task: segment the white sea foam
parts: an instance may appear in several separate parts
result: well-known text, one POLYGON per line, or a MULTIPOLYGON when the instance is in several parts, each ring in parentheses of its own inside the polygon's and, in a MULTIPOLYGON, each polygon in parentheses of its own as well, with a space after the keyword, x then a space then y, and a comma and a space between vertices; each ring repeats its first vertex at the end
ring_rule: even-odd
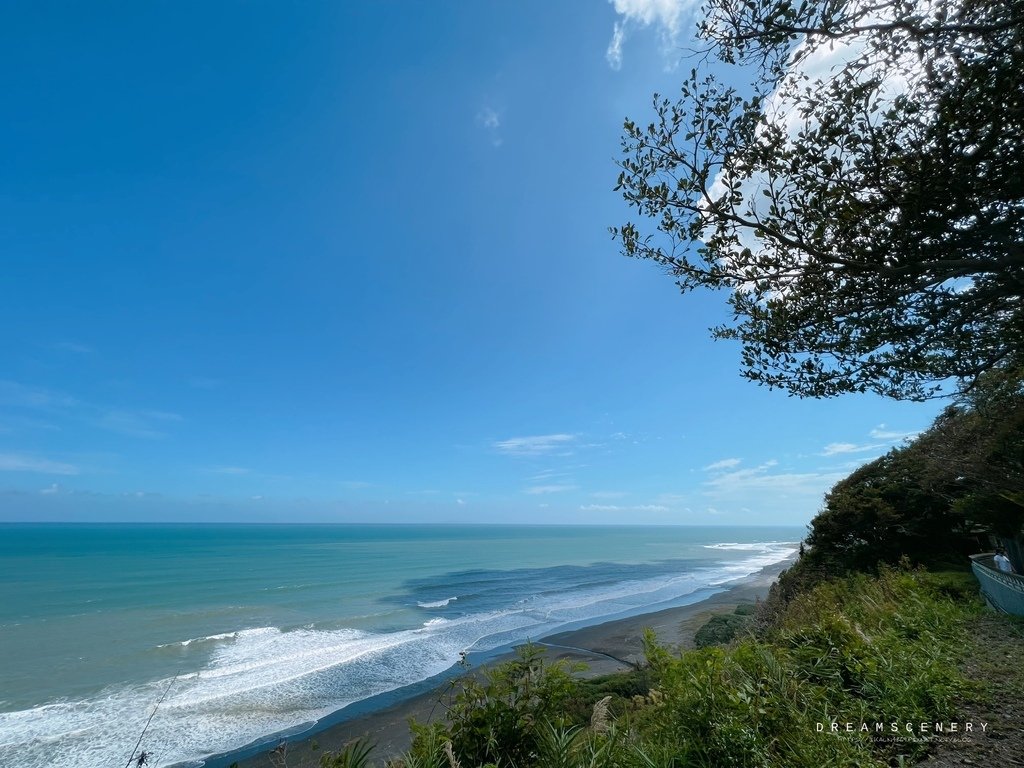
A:
MULTIPOLYGON (((425 679, 454 665, 464 649, 482 650, 547 634, 570 623, 592 621, 657 604, 681 600, 701 589, 739 579, 795 553, 793 542, 761 542, 752 544, 724 543, 707 546, 722 551, 724 561, 689 571, 528 597, 506 608, 447 618, 433 617, 417 628, 377 633, 349 628, 324 630, 311 625, 287 631, 269 625, 168 643, 184 647, 208 643, 179 677, 130 686, 111 687, 89 698, 57 701, 27 710, 0 713, 0 764, 32 768, 55 766, 94 768, 123 764, 158 700, 168 692, 151 723, 142 748, 154 751, 153 766, 201 760, 204 756, 233 749, 271 733, 313 722, 351 702, 425 679)), ((445 607, 453 598, 422 607, 445 607)))
POLYGON ((741 552, 750 552, 752 555, 738 561, 724 561, 719 564, 721 572, 717 578, 713 579, 709 583, 716 586, 751 575, 765 567, 788 559, 798 551, 799 544, 795 542, 774 542, 734 543, 724 543, 705 545, 705 548, 741 552))
POLYGON ((452 602, 457 600, 457 597, 451 597, 446 599, 433 602, 420 602, 416 604, 422 608, 440 608, 448 606, 452 602))
POLYGON ((238 632, 226 632, 202 637, 189 639, 181 641, 161 644, 156 647, 163 648, 178 646, 188 646, 193 644, 232 639, 236 639, 238 632))
POLYGON ((760 542, 742 543, 729 542, 725 543, 718 543, 703 546, 707 549, 720 549, 742 551, 755 551, 760 552, 777 551, 781 548, 786 549, 790 549, 794 546, 794 542, 760 542))

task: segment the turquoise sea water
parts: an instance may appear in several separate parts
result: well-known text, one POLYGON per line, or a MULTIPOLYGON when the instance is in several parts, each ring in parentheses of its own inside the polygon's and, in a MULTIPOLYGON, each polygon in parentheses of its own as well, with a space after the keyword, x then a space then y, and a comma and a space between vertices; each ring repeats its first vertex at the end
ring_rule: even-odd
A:
POLYGON ((424 680, 453 666, 462 651, 484 651, 548 634, 560 628, 693 601, 794 552, 801 528, 286 525, 12 525, 0 527, 0 765, 94 767, 124 765, 156 702, 167 691, 143 743, 158 767, 182 762, 199 765, 205 756, 235 749, 271 733, 317 721, 351 703, 424 680))

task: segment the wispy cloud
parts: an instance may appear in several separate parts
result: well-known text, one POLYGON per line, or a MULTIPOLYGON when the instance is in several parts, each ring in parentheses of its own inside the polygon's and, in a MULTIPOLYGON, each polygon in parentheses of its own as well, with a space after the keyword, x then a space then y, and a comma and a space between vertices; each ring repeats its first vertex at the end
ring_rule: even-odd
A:
POLYGON ((529 480, 534 483, 564 482, 571 477, 570 472, 551 469, 546 469, 538 472, 530 476, 529 480))
POLYGON ((515 437, 492 443, 492 447, 499 452, 508 455, 522 457, 541 456, 556 453, 564 454, 569 451, 576 438, 575 434, 561 434, 515 437))
POLYGON ((676 47, 683 21, 691 10, 699 4, 697 0, 609 0, 620 17, 614 24, 612 38, 606 51, 606 59, 610 67, 617 70, 621 67, 623 59, 623 47, 630 30, 637 27, 644 28, 654 26, 657 30, 663 51, 669 53, 676 47))
POLYGON ((91 347, 87 345, 71 341, 62 341, 53 345, 55 349, 62 351, 80 355, 85 355, 94 353, 95 350, 91 347))
POLYGON ((891 441, 900 441, 915 438, 921 431, 898 431, 887 428, 886 424, 882 423, 871 430, 870 435, 873 439, 891 441))
POLYGON ((884 447, 876 443, 859 445, 854 443, 836 442, 825 446, 821 454, 823 456, 829 456, 850 454, 867 452, 884 447))
POLYGON ((499 112, 494 108, 490 106, 484 106, 477 114, 475 119, 477 124, 482 127, 489 137, 492 146, 499 147, 503 144, 503 139, 500 133, 502 121, 499 112))
POLYGON ((736 467, 741 463, 741 459, 737 458, 726 458, 703 467, 704 471, 712 472, 730 469, 736 467))
POLYGON ((581 505, 580 509, 584 511, 635 511, 658 512, 666 512, 671 511, 669 507, 663 505, 653 504, 648 504, 625 506, 605 504, 590 504, 586 505, 581 505))
POLYGON ((613 28, 613 35, 606 51, 606 59, 609 65, 613 70, 617 70, 621 69, 622 63, 622 48, 625 37, 625 26, 623 22, 616 21, 613 28))
POLYGON ((750 507, 763 505, 764 500, 774 504, 781 502, 791 505, 795 502, 804 504, 811 508, 816 507, 827 490, 846 475, 845 471, 835 468, 809 472, 776 471, 777 461, 770 460, 756 466, 747 468, 737 468, 716 474, 703 482, 703 494, 721 504, 728 503, 750 507))
POLYGON ((591 497, 597 499, 617 499, 622 498, 628 495, 626 492, 620 491, 598 491, 590 494, 591 497))
POLYGON ((165 437, 165 428, 172 423, 182 421, 181 415, 160 410, 105 406, 83 401, 66 393, 40 387, 28 386, 12 381, 0 380, 0 405, 43 414, 54 420, 61 418, 88 424, 104 430, 133 437, 150 438, 165 437))
POLYGON ((573 484, 551 484, 547 485, 542 485, 532 486, 524 489, 524 493, 532 495, 539 495, 564 492, 570 491, 578 489, 578 486, 573 484))
POLYGON ((81 472, 77 466, 70 464, 24 454, 8 454, 0 454, 0 471, 19 472, 27 472, 43 474, 66 475, 76 475, 81 472))
POLYGON ((16 382, 3 380, 0 384, 0 404, 14 407, 50 411, 74 407, 78 401, 74 398, 63 393, 42 388, 25 386, 16 382))
POLYGON ((162 411, 113 408, 114 409, 100 409, 90 420, 97 426, 105 430, 128 436, 152 439, 158 439, 166 436, 165 427, 170 423, 182 421, 182 417, 177 414, 162 411))
POLYGON ((252 472, 249 468, 237 466, 218 466, 207 467, 205 471, 209 473, 215 474, 236 476, 249 474, 252 472))

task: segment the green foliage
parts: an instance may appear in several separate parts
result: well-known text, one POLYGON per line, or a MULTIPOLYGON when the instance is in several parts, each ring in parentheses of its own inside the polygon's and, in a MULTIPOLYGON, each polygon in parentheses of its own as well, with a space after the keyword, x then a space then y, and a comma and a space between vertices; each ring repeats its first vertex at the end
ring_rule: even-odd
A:
POLYGON ((711 617, 705 624, 698 629, 694 636, 694 642, 697 648, 703 648, 715 645, 724 645, 730 642, 744 629, 750 625, 750 615, 739 615, 735 614, 722 614, 711 617))
POLYGON ((560 728, 549 722, 542 724, 539 730, 537 763, 548 768, 574 768, 578 765, 581 746, 584 739, 583 729, 579 727, 560 728))
POLYGON ((439 723, 434 723, 427 725, 411 722, 410 726, 413 736, 413 742, 409 750, 388 768, 451 768, 445 752, 446 745, 450 743, 449 736, 443 724, 439 723))
POLYGON ((963 628, 965 617, 978 608, 977 596, 964 601, 961 578, 948 575, 931 576, 921 571, 900 570, 883 567, 877 579, 862 574, 826 584, 793 600, 773 640, 787 650, 797 676, 820 687, 832 707, 853 705, 858 715, 880 720, 949 719, 954 716, 953 703, 962 683, 953 672, 964 644, 963 628), (950 591, 957 595, 957 599, 949 599, 950 591))
POLYGON ((821 579, 833 578, 852 571, 873 571, 879 563, 897 564, 903 556, 928 565, 966 563, 966 556, 984 546, 977 534, 984 529, 1002 538, 1013 558, 1020 559, 1021 550, 1014 542, 1020 540, 1024 513, 1024 372, 1006 370, 989 373, 941 414, 927 430, 908 443, 863 466, 835 485, 826 496, 823 510, 812 520, 806 555, 779 581, 778 599, 783 603, 821 579))
POLYGON ((916 569, 881 566, 877 576, 859 574, 823 583, 799 593, 782 609, 774 626, 759 640, 750 635, 726 648, 705 648, 676 655, 658 644, 650 631, 644 636, 648 666, 641 671, 576 682, 562 666, 545 664, 537 648, 522 648, 519 657, 493 670, 481 680, 466 680, 453 701, 446 722, 414 726, 413 748, 393 768, 719 768, 729 765, 765 768, 878 767, 921 756, 924 744, 877 744, 868 733, 830 734, 830 722, 910 722, 954 719, 963 682, 956 672, 965 644, 964 623, 980 606, 968 578, 961 572, 930 573, 916 569))
POLYGON ((706 53, 684 79, 677 100, 655 96, 651 121, 625 121, 618 188, 654 232, 631 222, 613 230, 626 255, 653 260, 670 271, 684 291, 700 288, 727 289, 734 322, 713 330, 715 337, 741 341, 744 377, 806 397, 869 391, 896 398, 921 399, 936 395, 950 377, 972 383, 982 373, 1024 360, 1024 310, 1020 289, 1024 255, 1024 0, 885 0, 879 4, 796 2, 792 0, 707 0, 698 16, 706 53), (813 57, 853 41, 842 64, 825 68, 813 57), (748 79, 742 92, 731 84, 748 79))
POLYGON ((959 570, 918 572, 918 577, 921 582, 939 597, 945 598, 966 605, 977 603, 979 599, 978 584, 972 573, 966 569, 959 570))
POLYGON ((582 723, 590 718, 596 704, 607 697, 609 712, 616 716, 624 715, 629 711, 631 704, 636 698, 647 696, 651 686, 650 671, 645 667, 588 679, 579 680, 576 694, 569 704, 570 722, 582 723))
POLYGON ((502 765, 527 765, 537 758, 544 727, 566 728, 574 724, 569 721, 570 704, 579 694, 578 683, 561 662, 546 664, 541 647, 527 645, 517 649, 517 658, 486 671, 481 679, 465 677, 447 713, 447 726, 416 732, 412 753, 418 755, 434 754, 441 737, 450 742, 458 759, 472 766, 490 762, 502 765))
MULTIPOLYGON (((875 749, 868 735, 841 738, 817 731, 817 724, 831 720, 865 722, 893 719, 903 722, 955 717, 953 702, 963 683, 953 671, 964 643, 962 624, 976 603, 950 600, 948 594, 963 595, 964 585, 959 574, 934 576, 922 572, 882 568, 878 577, 859 575, 821 585, 792 599, 767 641, 746 640, 729 650, 709 648, 675 657, 656 647, 648 648, 656 685, 648 706, 636 715, 643 728, 657 743, 668 744, 688 764, 706 766, 731 765, 791 766, 830 765, 875 765, 890 752, 875 749)), ((907 744, 905 754, 914 755, 922 747, 907 744)))
POLYGON ((322 755, 320 761, 321 768, 370 768, 369 756, 373 749, 373 745, 363 741, 357 741, 347 745, 339 752, 333 753, 329 752, 322 755))
POLYGON ((944 484, 929 479, 927 458, 912 445, 894 450, 857 470, 839 483, 826 495, 824 509, 813 519, 811 532, 806 542, 811 548, 811 560, 831 561, 838 571, 852 570, 865 571, 873 570, 878 562, 894 564, 906 556, 917 562, 927 562, 960 551, 965 519, 951 507, 950 494, 955 492, 955 485, 951 480, 944 484))
POLYGON ((689 652, 678 659, 653 651, 652 664, 658 673, 658 686, 650 698, 650 704, 637 714, 637 723, 650 741, 678 756, 680 765, 707 766, 805 766, 829 764, 875 765, 865 744, 832 739, 816 732, 815 723, 825 717, 817 688, 801 684, 786 666, 786 659, 770 646, 747 642, 727 652, 712 648, 689 652))

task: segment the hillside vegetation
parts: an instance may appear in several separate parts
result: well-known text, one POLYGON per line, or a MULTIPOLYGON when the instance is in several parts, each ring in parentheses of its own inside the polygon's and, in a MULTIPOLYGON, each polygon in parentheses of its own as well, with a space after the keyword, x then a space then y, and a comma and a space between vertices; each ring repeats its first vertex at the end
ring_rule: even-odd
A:
MULTIPOLYGON (((879 766, 925 754, 932 734, 906 733, 907 724, 957 721, 956 702, 965 689, 965 680, 955 672, 966 651, 965 623, 981 609, 971 579, 964 574, 934 574, 919 569, 882 567, 878 575, 854 575, 820 585, 793 599, 772 621, 725 648, 712 647, 675 654, 647 640, 647 668, 583 682, 561 664, 546 664, 538 648, 522 647, 518 658, 487 672, 481 679, 464 678, 450 698, 445 722, 414 726, 415 740, 409 753, 387 764, 392 768, 666 768, 677 766, 778 766, 784 768, 835 766, 879 766)), ((324 756, 324 768, 354 768, 370 764, 365 749, 357 745, 344 753, 324 756)))
MULTIPOLYGON (((769 768, 907 765, 972 748, 999 761, 999 749, 1018 749, 1024 730, 1012 724, 1024 678, 1019 650, 1022 628, 1003 618, 986 616, 965 556, 988 546, 991 535, 1003 540, 1020 568, 1020 535, 1024 512, 1024 400, 1018 376, 992 374, 943 412, 931 427, 912 441, 863 466, 833 487, 812 524, 799 560, 782 576, 752 616, 721 617, 701 631, 697 650, 673 652, 646 638, 646 666, 628 673, 583 681, 562 664, 548 664, 538 648, 526 646, 513 661, 458 681, 447 700, 445 721, 413 726, 412 749, 386 764, 390 768, 661 768, 745 766, 769 768), (1003 742, 964 731, 977 713, 1002 711, 1003 742)), ((323 756, 323 768, 358 768, 371 765, 368 744, 323 756)))

